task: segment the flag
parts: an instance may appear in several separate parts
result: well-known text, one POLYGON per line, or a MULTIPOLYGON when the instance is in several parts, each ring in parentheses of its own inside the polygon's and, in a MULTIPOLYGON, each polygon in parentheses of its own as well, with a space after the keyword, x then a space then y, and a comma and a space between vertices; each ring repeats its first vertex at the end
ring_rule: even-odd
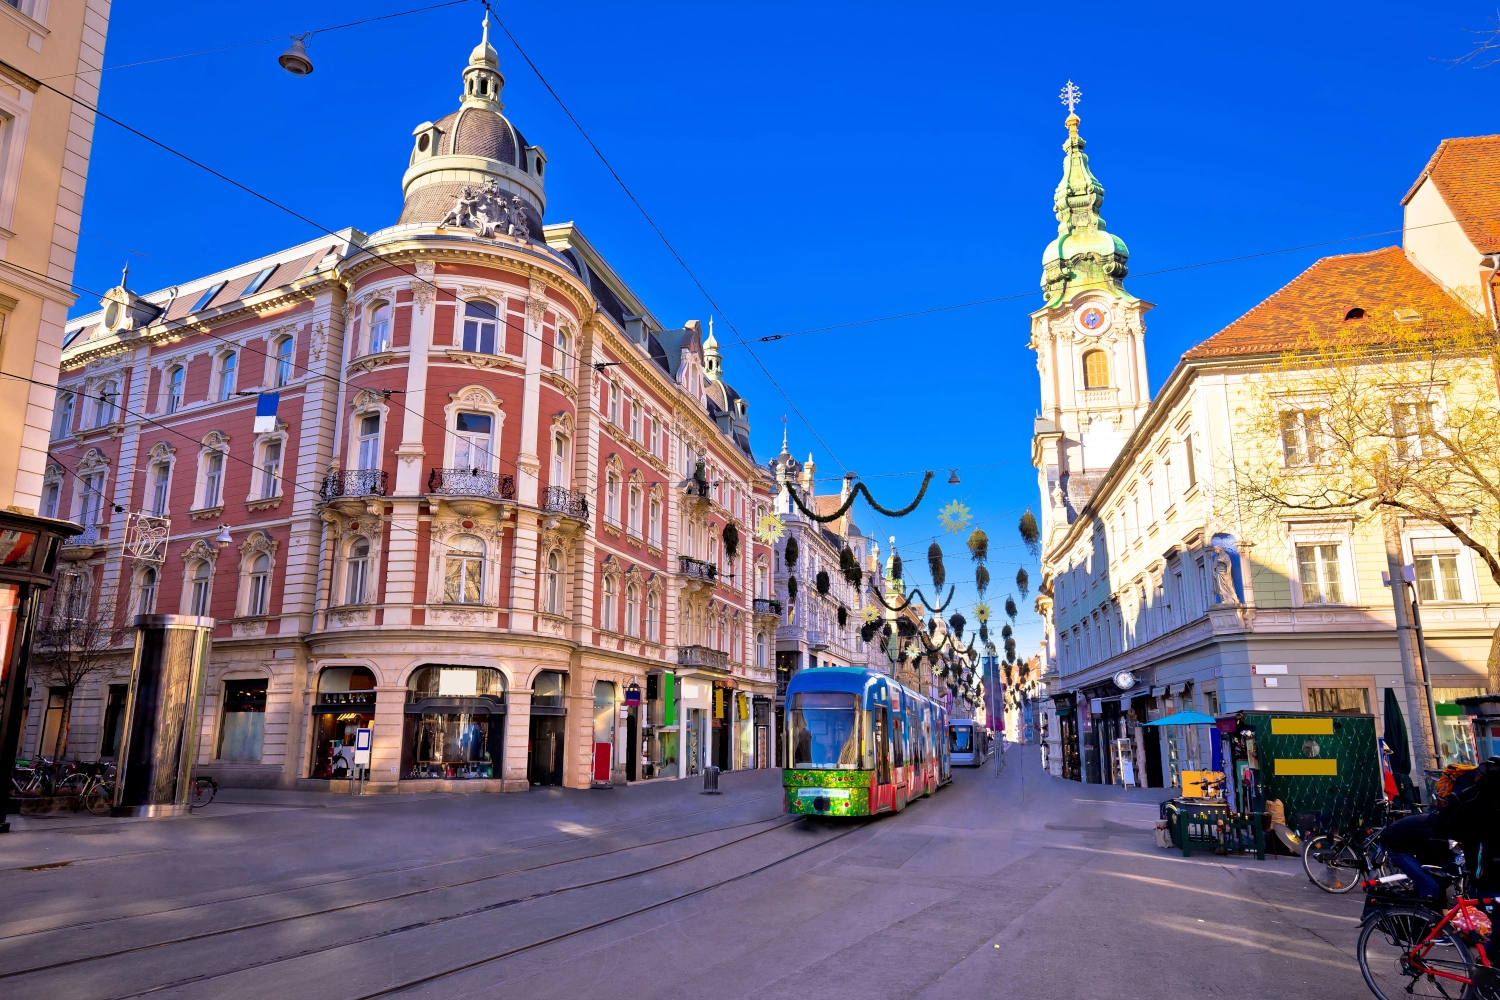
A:
POLYGON ((254 433, 260 433, 270 432, 276 429, 277 414, 279 403, 279 393, 260 393, 257 397, 256 413, 254 423, 254 433))

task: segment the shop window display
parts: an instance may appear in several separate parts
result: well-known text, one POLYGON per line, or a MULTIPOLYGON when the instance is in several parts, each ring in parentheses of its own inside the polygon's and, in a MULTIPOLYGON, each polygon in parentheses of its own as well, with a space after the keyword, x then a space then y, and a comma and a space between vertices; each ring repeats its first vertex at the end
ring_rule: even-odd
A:
POLYGON ((506 692, 504 675, 494 668, 430 665, 417 668, 407 683, 402 755, 402 776, 407 779, 484 779, 500 777, 505 726, 506 692))
POLYGON ((325 779, 347 779, 354 776, 354 748, 357 729, 372 726, 376 699, 374 674, 368 669, 363 667, 334 667, 325 669, 319 674, 316 701, 312 709, 314 756, 310 777, 325 779))
POLYGON ((261 758, 265 727, 267 695, 267 681, 263 679, 225 681, 224 710, 217 757, 221 760, 255 762, 261 758))

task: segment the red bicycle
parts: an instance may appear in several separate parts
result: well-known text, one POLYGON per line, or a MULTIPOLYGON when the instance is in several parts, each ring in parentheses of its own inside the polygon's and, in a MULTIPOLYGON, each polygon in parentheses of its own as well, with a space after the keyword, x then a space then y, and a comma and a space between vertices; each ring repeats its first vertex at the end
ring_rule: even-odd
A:
POLYGON ((1382 1000, 1401 1000, 1412 997, 1441 998, 1445 1000, 1500 1000, 1500 970, 1491 964, 1488 951, 1496 948, 1490 912, 1498 900, 1489 897, 1474 899, 1461 895, 1445 913, 1413 901, 1369 899, 1374 909, 1366 918, 1358 942, 1358 961, 1368 987, 1382 1000))

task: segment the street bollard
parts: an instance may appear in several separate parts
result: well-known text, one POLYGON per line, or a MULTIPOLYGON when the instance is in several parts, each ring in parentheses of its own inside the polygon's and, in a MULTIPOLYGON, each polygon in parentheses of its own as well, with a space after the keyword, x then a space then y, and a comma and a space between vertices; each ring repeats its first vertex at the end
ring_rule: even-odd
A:
POLYGON ((721 769, 716 766, 709 766, 704 771, 704 787, 701 794, 721 794, 718 785, 718 780, 721 769))

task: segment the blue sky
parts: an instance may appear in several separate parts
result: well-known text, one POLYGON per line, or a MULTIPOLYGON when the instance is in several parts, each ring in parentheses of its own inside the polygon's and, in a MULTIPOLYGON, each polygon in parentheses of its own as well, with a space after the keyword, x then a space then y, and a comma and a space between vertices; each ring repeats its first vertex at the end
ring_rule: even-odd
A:
MULTIPOLYGON (((815 455, 820 476, 856 470, 888 507, 905 504, 926 468, 942 471, 920 510, 900 522, 858 514, 867 531, 897 535, 904 558, 920 566, 942 503, 959 498, 991 534, 991 604, 1001 605, 1025 556, 1014 527, 1021 508, 1038 503, 1028 447, 1038 392, 1026 314, 1039 305, 1040 252, 1056 230, 1050 207, 1066 136, 1057 92, 1069 77, 1083 89, 1082 132, 1106 193, 1105 220, 1129 245, 1135 275, 1400 228, 1400 198, 1442 137, 1495 133, 1500 71, 1450 66, 1495 14, 1494 4, 1305 3, 1213 8, 1200 4, 1102 5, 899 4, 625 4, 582 2, 501 7, 506 23, 723 309, 715 324, 725 346, 747 339, 1004 296, 1001 303, 751 345, 808 424, 737 345, 726 350, 726 374, 749 400, 758 456, 775 454, 785 413, 794 453, 815 455)), ((294 79, 275 65, 279 42, 105 72, 102 110, 328 226, 375 230, 395 221, 413 126, 456 108, 461 67, 477 39, 481 7, 469 3, 312 37, 313 75, 294 79)), ((314 237, 315 229, 102 121, 95 136, 76 282, 95 291, 114 284, 128 255, 136 289, 162 287, 314 237)), ((708 318, 713 311, 507 40, 497 29, 508 116, 549 155, 547 222, 574 220, 665 324, 708 318)), ((112 9, 107 67, 313 29, 421 5, 420 0, 245 5, 119 0, 112 9)), ((1320 256, 1396 243, 1392 235, 1128 280, 1131 292, 1156 304, 1146 332, 1151 385, 1159 388, 1182 352, 1236 318, 1320 256)), ((949 580, 971 580, 961 537, 944 535, 949 580)), ((1019 630, 1022 653, 1033 650, 1041 629, 1026 600, 1019 630)), ((98 296, 82 293, 76 312, 94 307, 98 296)))

